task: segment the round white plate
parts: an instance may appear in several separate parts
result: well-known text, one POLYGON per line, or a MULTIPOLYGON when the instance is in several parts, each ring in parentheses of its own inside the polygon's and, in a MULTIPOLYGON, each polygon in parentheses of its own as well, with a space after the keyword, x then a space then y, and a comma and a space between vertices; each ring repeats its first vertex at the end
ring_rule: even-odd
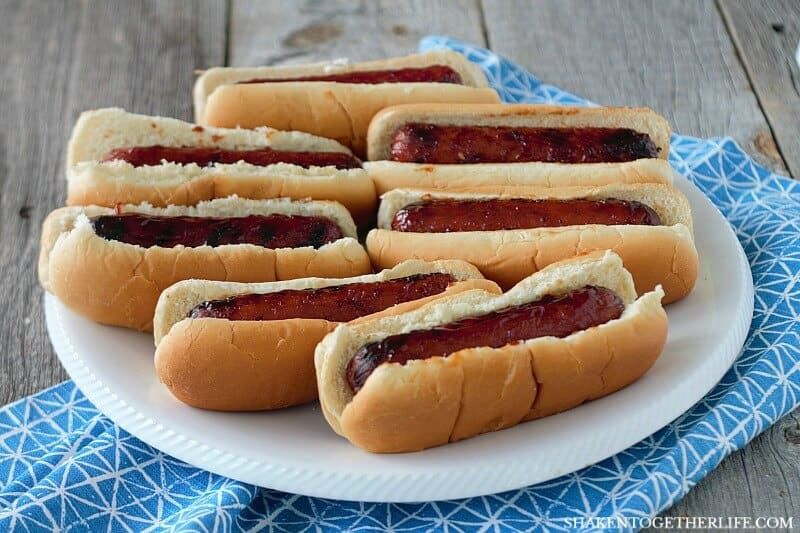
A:
POLYGON ((67 372, 98 409, 128 431, 153 446, 193 465, 245 482, 299 494, 347 500, 407 502, 469 497, 513 489, 548 480, 607 458, 655 432, 687 410, 713 387, 732 363, 745 340, 753 310, 753 285, 748 263, 728 223, 702 193, 682 177, 676 176, 676 184, 692 202, 701 269, 697 286, 689 297, 669 307, 670 333, 664 354, 643 378, 621 391, 564 413, 449 445, 412 454, 372 455, 353 446, 330 430, 316 404, 269 413, 236 414, 208 412, 187 407, 174 399, 158 381, 153 370, 153 341, 150 335, 95 324, 69 311, 50 294, 45 297, 47 323, 52 342, 67 372))

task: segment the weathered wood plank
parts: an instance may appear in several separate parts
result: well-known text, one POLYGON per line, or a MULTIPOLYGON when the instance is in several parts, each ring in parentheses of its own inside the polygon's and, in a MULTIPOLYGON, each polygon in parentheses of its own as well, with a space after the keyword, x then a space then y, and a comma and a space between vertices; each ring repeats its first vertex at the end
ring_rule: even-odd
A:
POLYGON ((651 107, 665 115, 678 133, 705 137, 730 135, 761 162, 775 169, 784 170, 783 163, 775 148, 769 127, 764 118, 713 0, 690 2, 575 0, 530 3, 522 0, 484 0, 484 9, 489 42, 494 51, 507 56, 527 67, 544 81, 576 93, 598 103, 609 105, 642 105, 651 107))
POLYGON ((800 136, 797 131, 800 124, 800 68, 794 58, 800 36, 800 3, 795 0, 777 0, 766 2, 755 2, 743 0, 725 0, 718 3, 760 103, 770 125, 779 150, 793 176, 800 179, 800 136))
POLYGON ((4 117, 0 138, 0 266, 0 281, 4 293, 0 305, 4 325, 0 331, 0 405, 60 382, 66 377, 51 348, 44 322, 42 295, 35 272, 41 222, 49 211, 63 204, 65 189, 63 162, 65 146, 72 125, 82 109, 114 105, 142 112, 192 117, 190 92, 194 77, 193 69, 221 63, 224 59, 225 5, 211 0, 199 2, 79 2, 3 2, 0 6, 0 18, 3 22, 3 59, 0 63, 0 116, 4 117))
POLYGON ((235 66, 248 66, 317 61, 345 57, 355 60, 372 59, 415 52, 420 38, 431 33, 440 33, 484 45, 480 8, 476 0, 438 1, 433 2, 418 0, 400 2, 383 0, 354 2, 345 0, 292 2, 284 1, 233 0, 231 10, 229 64, 235 66))
POLYGON ((80 12, 61 4, 28 3, 20 1, 0 5, 0 15, 4 28, 4 52, 0 67, 0 111, 4 124, 0 136, 0 249, 0 281, 4 294, 0 302, 3 324, 0 330, 0 400, 3 404, 62 380, 65 374, 54 355, 45 329, 41 300, 42 292, 35 280, 35 270, 40 225, 44 214, 62 198, 60 172, 66 121, 62 116, 69 84, 69 68, 74 60, 74 34, 80 22, 80 12))
POLYGON ((709 516, 794 517, 796 529, 800 514, 800 411, 796 411, 782 419, 767 431, 755 439, 744 448, 728 457, 693 489, 686 497, 664 513, 664 516, 709 516))
POLYGON ((226 26, 226 4, 213 0, 195 0, 188 2, 126 2, 122 3, 94 2, 85 5, 76 37, 77 50, 70 88, 70 118, 75 118, 84 109, 116 105, 135 112, 173 116, 187 120, 193 117, 191 91, 195 77, 195 70, 217 65, 224 61, 226 26))

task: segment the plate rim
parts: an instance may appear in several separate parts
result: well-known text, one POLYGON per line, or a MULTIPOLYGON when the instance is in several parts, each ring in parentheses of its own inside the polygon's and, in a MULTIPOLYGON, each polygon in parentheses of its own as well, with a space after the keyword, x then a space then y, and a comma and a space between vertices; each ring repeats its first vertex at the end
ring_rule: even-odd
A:
MULTIPOLYGON (((682 180, 697 192, 725 223, 728 239, 734 242, 744 289, 745 303, 725 337, 691 375, 692 379, 701 381, 704 392, 698 397, 689 394, 689 400, 673 393, 668 403, 663 395, 627 423, 646 428, 634 437, 617 440, 613 446, 582 461, 569 471, 558 472, 546 478, 520 483, 519 477, 493 476, 492 482, 483 483, 481 490, 468 490, 466 479, 473 479, 480 467, 463 467, 445 483, 434 473, 412 473, 405 475, 352 473, 345 471, 327 472, 255 459, 206 444, 166 426, 119 398, 100 377, 95 374, 75 348, 64 327, 60 310, 66 308, 52 295, 45 292, 44 303, 48 334, 59 359, 75 383, 99 411, 125 430, 151 446, 189 464, 245 483, 308 496, 353 501, 404 503, 447 500, 481 496, 520 488, 547 481, 606 459, 645 439, 683 414, 704 397, 720 381, 737 357, 746 339, 752 318, 754 305, 754 287, 749 263, 739 241, 727 220, 696 185, 681 175, 682 180), (392 485, 394 494, 415 496, 385 498, 387 483, 392 485), (681 411, 676 415, 658 416, 663 410, 674 414, 678 403, 681 411), (347 494, 341 491, 341 485, 349 485, 347 494), (427 486, 423 491, 418 488, 420 484, 427 486)), ((497 470, 522 471, 535 459, 531 456, 507 460, 497 470)), ((678 390, 686 388, 688 380, 683 380, 678 390)))

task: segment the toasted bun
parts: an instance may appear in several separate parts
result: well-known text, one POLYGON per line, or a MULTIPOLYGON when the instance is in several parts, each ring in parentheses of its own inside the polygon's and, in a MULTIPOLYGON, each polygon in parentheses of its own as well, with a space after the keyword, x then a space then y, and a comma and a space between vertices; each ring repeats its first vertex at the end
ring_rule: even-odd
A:
POLYGON ((464 85, 471 87, 484 88, 488 86, 486 78, 480 68, 460 54, 450 51, 433 51, 424 53, 365 62, 351 63, 345 59, 311 64, 265 67, 224 67, 212 68, 203 72, 196 81, 193 92, 196 121, 203 121, 206 98, 219 86, 256 79, 267 79, 301 77, 316 75, 378 70, 390 70, 408 68, 416 68, 434 65, 446 65, 460 74, 464 85))
POLYGON ((502 104, 454 105, 432 103, 400 105, 385 109, 374 116, 368 132, 368 160, 389 160, 391 155, 391 139, 397 129, 410 122, 445 125, 543 127, 561 127, 565 128, 582 127, 628 128, 649 135, 659 149, 659 159, 668 159, 670 136, 670 126, 663 117, 648 108, 596 108, 534 104, 502 104))
POLYGON ((476 88, 459 85, 434 83, 353 84, 329 82, 284 82, 255 84, 221 85, 207 99, 202 123, 210 126, 251 128, 268 126, 279 129, 294 129, 333 139, 349 147, 361 158, 366 154, 367 129, 372 118, 380 110, 396 104, 419 102, 450 102, 459 104, 496 103, 499 99, 495 91, 487 88, 476 88))
POLYGON ((482 279, 476 268, 459 261, 446 261, 431 263, 409 261, 377 274, 344 279, 309 278, 291 281, 255 284, 190 280, 179 282, 163 292, 158 303, 154 322, 156 346, 155 365, 159 378, 179 400, 198 408, 234 411, 245 411, 275 409, 316 400, 317 390, 313 359, 315 345, 337 324, 326 320, 296 319, 273 321, 233 321, 209 318, 195 319, 185 318, 192 308, 205 301, 225 298, 241 294, 265 293, 388 280, 416 274, 435 272, 450 272, 458 281, 441 294, 415 301, 403 303, 371 316, 376 317, 411 310, 435 299, 478 288, 499 294, 499 288, 490 281, 482 279))
POLYGON ((307 169, 294 165, 281 163, 264 167, 255 166, 243 162, 202 167, 195 164, 186 165, 171 163, 154 166, 135 167, 124 161, 101 163, 94 161, 83 161, 67 170, 68 185, 67 204, 113 206, 119 203, 137 204, 145 202, 158 207, 173 205, 193 205, 199 202, 233 195, 254 199, 286 198, 336 201, 345 206, 359 223, 373 218, 378 199, 372 181, 363 169, 338 170, 332 167, 314 167, 307 169))
POLYGON ((124 205, 123 211, 170 216, 209 216, 224 217, 274 213, 323 216, 335 221, 346 237, 316 249, 312 247, 272 249, 251 245, 234 245, 166 248, 156 247, 147 248, 102 238, 94 232, 88 217, 114 213, 112 209, 96 206, 60 208, 52 212, 43 224, 38 270, 41 285, 75 311, 101 323, 151 331, 154 311, 159 294, 167 287, 180 280, 197 278, 248 282, 292 279, 310 276, 343 277, 368 273, 371 269, 366 253, 356 239, 355 226, 347 211, 335 202, 298 202, 285 199, 269 200, 248 200, 232 197, 201 203, 194 207, 180 206, 158 208, 147 205, 124 205))
POLYGON ((262 128, 253 131, 247 130, 203 127, 172 118, 129 113, 119 108, 106 108, 83 112, 74 126, 68 145, 67 169, 82 161, 99 161, 111 150, 117 148, 159 145, 180 147, 185 146, 206 146, 234 150, 269 148, 285 151, 318 151, 351 153, 348 149, 335 141, 295 131, 280 131, 269 128, 262 128))
POLYGON ((616 391, 636 380, 652 366, 666 343, 667 317, 659 301, 663 294, 660 287, 636 300, 632 281, 618 257, 606 251, 554 264, 527 278, 501 296, 472 290, 435 301, 409 313, 340 326, 317 346, 315 357, 321 407, 330 427, 356 445, 371 452, 403 452, 414 451, 509 427, 523 420, 552 414, 616 391), (544 337, 494 349, 483 347, 465 349, 445 357, 436 357, 399 364, 384 364, 375 369, 357 395, 352 393, 346 380, 346 365, 360 347, 390 336, 433 327, 541 299, 545 295, 562 294, 587 285, 604 286, 619 294, 626 306, 621 318, 561 338, 544 337))
POLYGON ((621 256, 625 266, 632 274, 639 294, 651 291, 658 285, 662 285, 665 293, 664 303, 670 303, 686 296, 693 289, 698 273, 698 256, 693 240, 691 210, 687 199, 677 190, 667 185, 651 184, 617 184, 598 187, 577 187, 555 188, 526 191, 525 197, 566 199, 573 198, 637 200, 653 208, 661 218, 663 226, 615 226, 591 225, 500 231, 437 233, 404 233, 390 230, 391 220, 396 212, 406 205, 420 201, 424 196, 435 198, 468 198, 521 197, 517 194, 505 196, 484 194, 395 190, 383 195, 378 217, 378 228, 367 235, 366 245, 373 263, 377 268, 387 268, 409 258, 428 260, 447 259, 461 259, 476 265, 486 278, 496 281, 502 288, 509 288, 527 276, 554 262, 592 251, 609 249, 621 256))
POLYGON ((520 193, 532 188, 601 185, 616 183, 652 183, 673 184, 673 171, 666 161, 659 159, 640 159, 635 161, 620 163, 593 163, 577 165, 572 164, 544 163, 458 164, 436 165, 380 161, 366 162, 364 167, 375 185, 377 194, 381 195, 393 189, 418 189, 507 194, 520 193))

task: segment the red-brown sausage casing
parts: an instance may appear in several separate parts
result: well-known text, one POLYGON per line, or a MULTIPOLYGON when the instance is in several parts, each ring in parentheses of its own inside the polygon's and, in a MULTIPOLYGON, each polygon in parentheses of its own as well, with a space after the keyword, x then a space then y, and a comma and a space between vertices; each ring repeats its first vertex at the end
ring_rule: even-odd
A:
POLYGON ((461 200, 451 199, 433 200, 407 205, 395 213, 391 223, 391 229, 396 231, 422 233, 437 233, 475 231, 486 231, 559 227, 591 224, 614 225, 649 225, 656 226, 661 224, 659 215, 650 207, 637 201, 626 201, 615 199, 592 200, 586 199, 495 199, 461 200))
POLYGON ((644 158, 658 158, 658 148, 648 134, 624 128, 542 128, 495 126, 454 126, 414 123, 404 125, 395 132, 391 141, 391 161, 437 164, 541 162, 574 163, 624 162, 644 158))

